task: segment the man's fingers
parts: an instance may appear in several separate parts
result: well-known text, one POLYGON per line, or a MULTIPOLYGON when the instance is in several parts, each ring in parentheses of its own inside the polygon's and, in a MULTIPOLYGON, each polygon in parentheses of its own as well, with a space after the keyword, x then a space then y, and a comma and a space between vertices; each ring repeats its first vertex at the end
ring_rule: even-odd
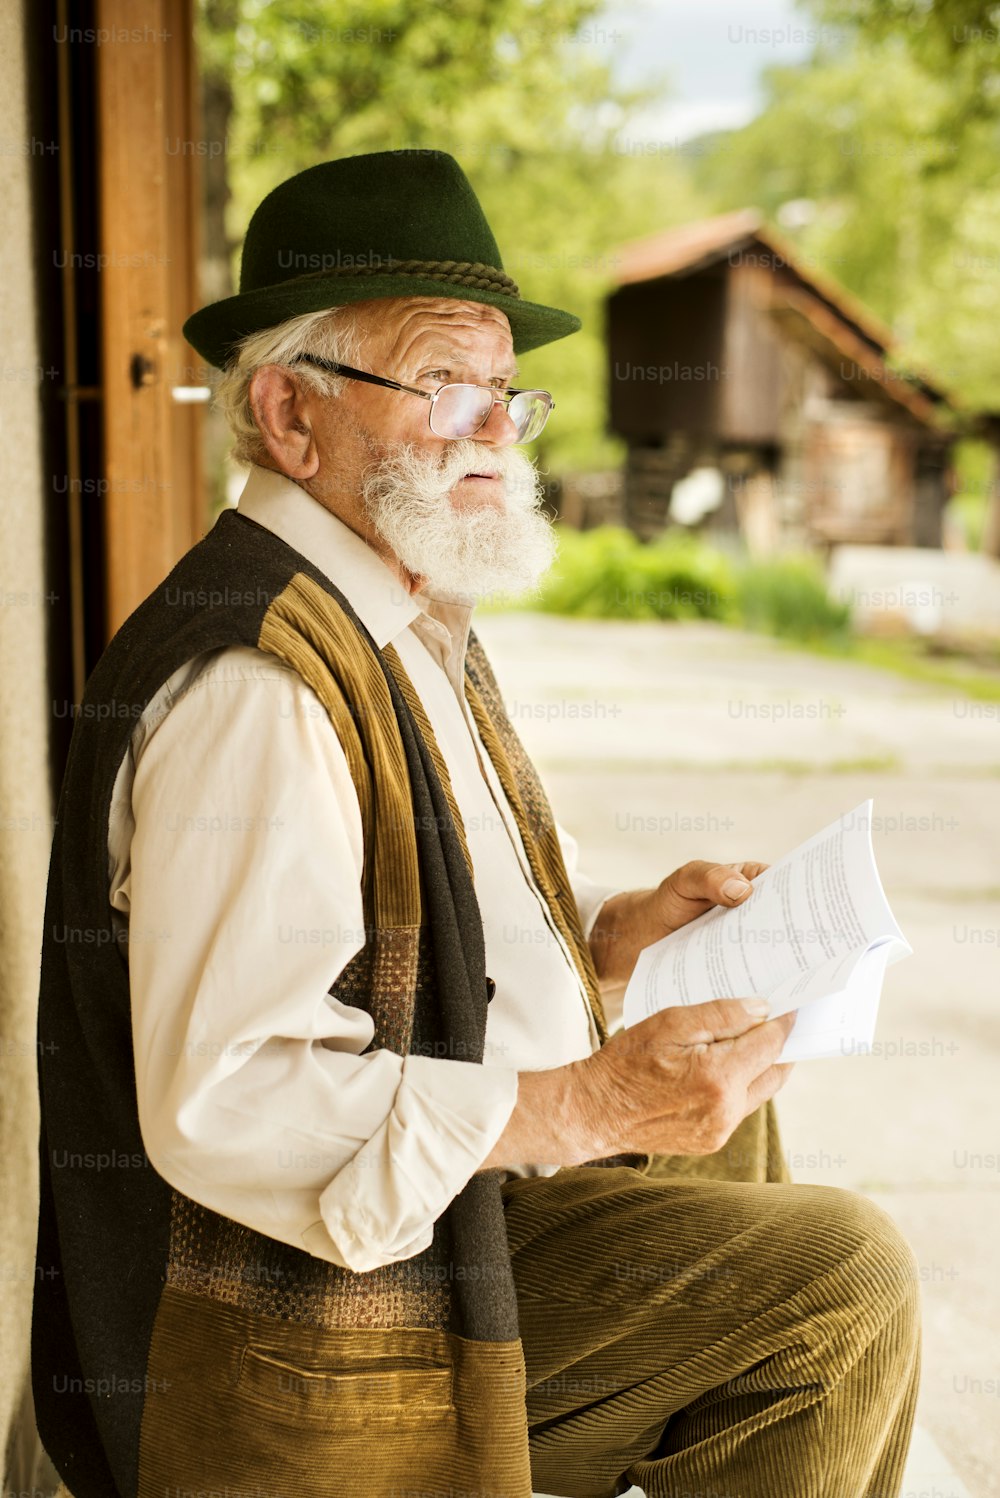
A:
POLYGON ((616 1044, 624 1049, 642 1051, 650 1044, 656 1049, 675 1047, 700 1053, 712 1050, 733 1053, 730 1064, 749 1080, 759 1075, 775 1062, 795 1021, 794 1012, 771 1019, 766 1019, 766 1000, 717 1000, 690 1006, 676 1006, 660 1011, 615 1037, 616 1044))
POLYGON ((774 1065, 794 1024, 796 1016, 794 1012, 768 1021, 740 1037, 734 1047, 733 1066, 738 1065, 749 1079, 758 1078, 774 1065))
POLYGON ((697 1043, 691 1049, 698 1053, 713 1051, 718 1057, 727 1056, 727 1065, 737 1074, 741 1073, 753 1080, 776 1062, 794 1022, 795 1015, 791 1014, 755 1026, 752 1030, 735 1037, 718 1039, 709 1044, 697 1043))
POLYGON ((747 1086, 748 1114, 753 1112, 765 1102, 776 1094, 784 1085, 792 1069, 792 1063, 783 1063, 770 1066, 747 1086))
POLYGON ((686 1045, 706 1044, 740 1036, 761 1023, 767 1018, 768 1008, 767 1001, 760 999, 721 999, 694 1005, 673 1007, 665 1012, 671 1014, 672 1028, 677 1032, 672 1038, 676 1044, 686 1045))
MULTIPOLYGON (((795 1021, 795 1014, 791 1013, 766 1021, 755 1020, 748 1026, 744 1025, 738 1034, 721 1035, 717 1026, 714 1034, 706 1031, 694 1032, 693 1038, 680 1042, 686 1048, 700 1054, 712 1051, 725 1058, 725 1065, 734 1077, 744 1076, 748 1082, 760 1075, 776 1062, 795 1021)), ((718 1001, 722 1004, 730 1004, 734 1001, 718 1001)))

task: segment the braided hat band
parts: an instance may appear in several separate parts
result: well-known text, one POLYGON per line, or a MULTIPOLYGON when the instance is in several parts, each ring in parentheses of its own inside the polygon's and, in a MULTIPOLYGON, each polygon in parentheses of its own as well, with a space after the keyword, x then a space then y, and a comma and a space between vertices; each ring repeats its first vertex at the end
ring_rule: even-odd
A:
POLYGON ((388 257, 383 263, 336 264, 292 278, 292 282, 335 276, 411 275, 477 289, 498 291, 516 298, 521 298, 518 284, 504 272, 493 266, 479 262, 447 260, 395 259, 388 257))

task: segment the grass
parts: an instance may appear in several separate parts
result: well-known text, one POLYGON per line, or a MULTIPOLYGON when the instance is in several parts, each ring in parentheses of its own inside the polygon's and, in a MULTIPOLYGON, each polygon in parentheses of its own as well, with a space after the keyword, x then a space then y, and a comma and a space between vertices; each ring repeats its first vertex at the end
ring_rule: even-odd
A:
MULTIPOLYGON (((898 773, 902 770, 902 763, 893 755, 874 755, 826 761, 802 760, 778 758, 715 761, 648 758, 587 757, 586 769, 588 774, 595 772, 630 774, 676 774, 693 772, 700 775, 725 774, 778 774, 794 776, 808 776, 816 774, 840 775, 898 773)), ((579 760, 548 754, 538 759, 547 771, 570 772, 580 770, 579 760)))
POLYGON ((919 639, 876 639, 851 636, 842 644, 813 641, 812 648, 819 654, 840 658, 882 669, 924 684, 938 686, 952 692, 985 702, 1000 702, 1000 670, 982 662, 973 656, 954 656, 950 659, 942 659, 928 643, 919 639))

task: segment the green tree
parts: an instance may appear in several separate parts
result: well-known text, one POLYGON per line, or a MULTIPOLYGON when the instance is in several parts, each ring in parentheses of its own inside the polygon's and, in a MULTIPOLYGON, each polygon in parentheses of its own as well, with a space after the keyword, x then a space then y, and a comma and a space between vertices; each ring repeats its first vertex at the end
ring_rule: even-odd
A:
POLYGON ((524 358, 524 377, 554 390, 558 409, 539 446, 541 466, 553 472, 612 463, 620 450, 604 433, 606 403, 602 300, 615 272, 614 249, 622 240, 698 216, 703 206, 695 185, 676 161, 642 161, 618 154, 614 136, 640 98, 614 88, 606 59, 602 0, 456 0, 439 10, 400 0, 201 0, 200 53, 207 96, 215 101, 214 130, 227 144, 208 221, 206 264, 216 267, 234 252, 254 205, 277 182, 316 162, 363 151, 431 146, 450 150, 466 169, 494 227, 508 269, 528 298, 568 307, 585 320, 582 332, 524 358))
POLYGON ((811 0, 810 7, 828 22, 845 26, 860 42, 905 50, 927 75, 947 81, 950 106, 948 124, 952 136, 961 136, 968 126, 1000 116, 1000 9, 995 0, 811 0))
POLYGON ((762 210, 794 241, 801 255, 842 282, 890 324, 900 342, 896 362, 904 369, 925 367, 970 407, 990 408, 1000 404, 1000 350, 992 327, 1000 310, 1000 175, 996 166, 997 121, 983 116, 966 121, 961 150, 951 127, 956 102, 946 73, 931 72, 891 35, 880 42, 846 32, 839 45, 826 45, 801 67, 771 69, 766 79, 768 103, 761 115, 744 129, 718 138, 700 165, 698 181, 719 209, 744 206, 751 193, 762 210))

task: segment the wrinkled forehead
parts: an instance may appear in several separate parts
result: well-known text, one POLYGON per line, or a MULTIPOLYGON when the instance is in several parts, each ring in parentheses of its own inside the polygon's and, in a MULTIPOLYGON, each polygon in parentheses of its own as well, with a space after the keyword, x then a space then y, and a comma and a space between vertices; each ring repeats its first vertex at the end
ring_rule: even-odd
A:
POLYGON ((355 304, 356 326, 362 352, 369 359, 391 358, 398 364, 413 365, 440 358, 476 364, 504 365, 515 369, 512 332, 506 315, 498 309, 483 303, 431 297, 400 297, 374 300, 355 304))

